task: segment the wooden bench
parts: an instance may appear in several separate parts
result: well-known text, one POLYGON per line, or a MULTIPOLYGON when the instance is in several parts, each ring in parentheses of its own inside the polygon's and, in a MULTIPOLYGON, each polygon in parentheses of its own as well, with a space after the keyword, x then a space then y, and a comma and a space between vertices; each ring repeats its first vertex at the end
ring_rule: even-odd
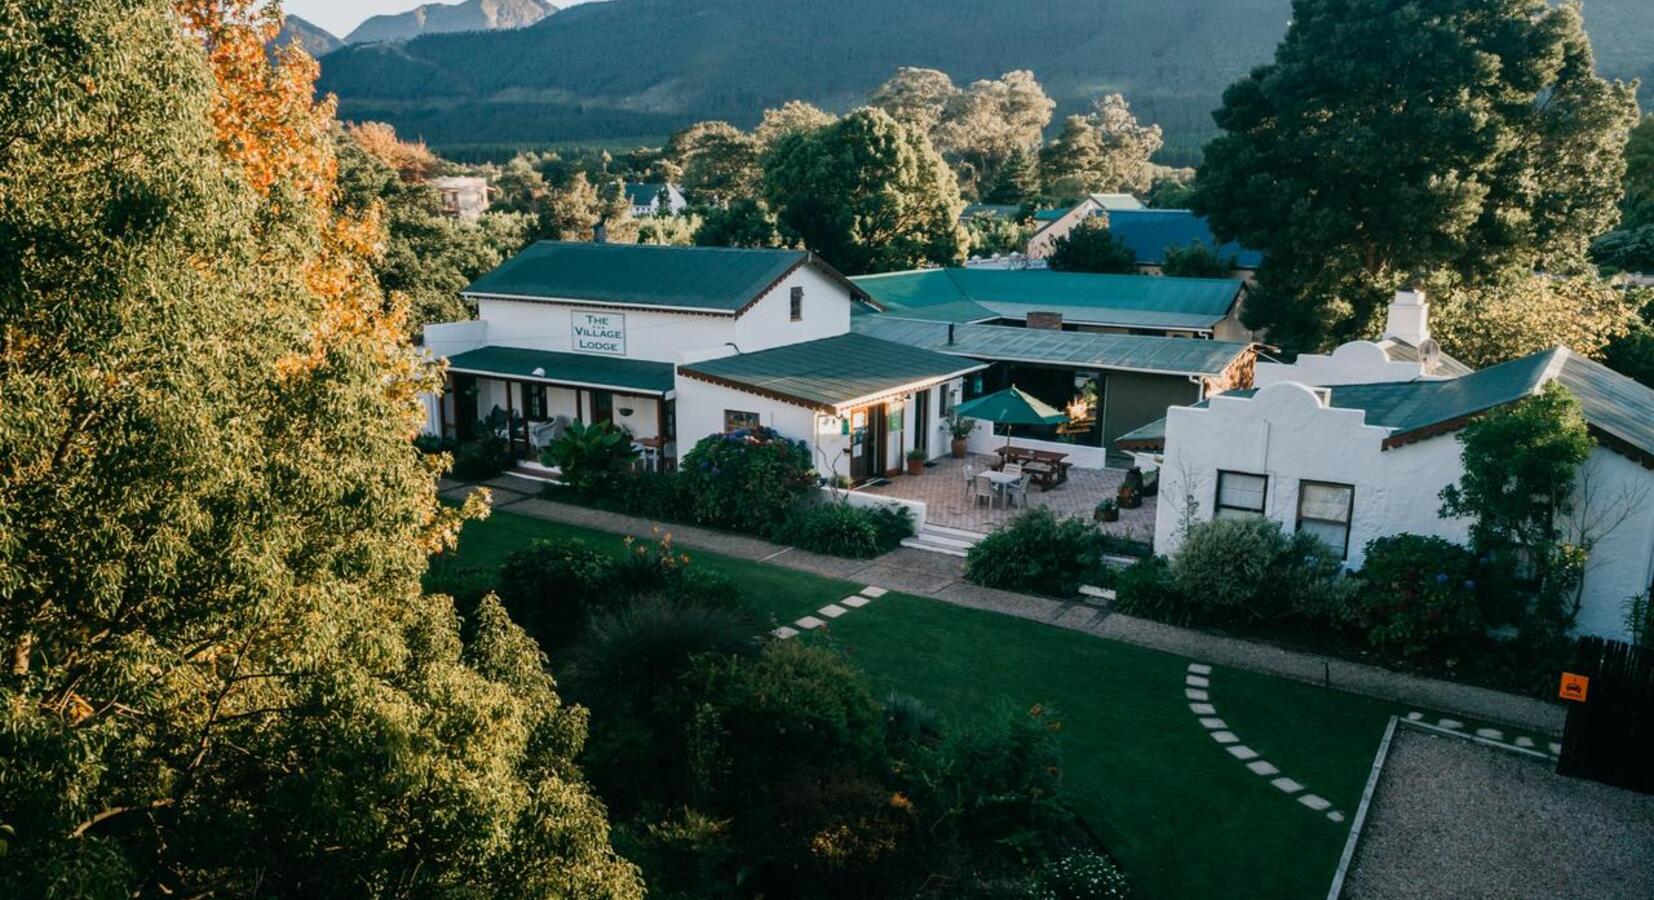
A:
POLYGON ((1000 447, 996 451, 1000 458, 997 468, 1002 468, 1007 462, 1020 463, 1040 486, 1043 493, 1067 481, 1070 464, 1066 459, 1067 454, 1048 450, 1037 450, 1014 447, 1000 447))

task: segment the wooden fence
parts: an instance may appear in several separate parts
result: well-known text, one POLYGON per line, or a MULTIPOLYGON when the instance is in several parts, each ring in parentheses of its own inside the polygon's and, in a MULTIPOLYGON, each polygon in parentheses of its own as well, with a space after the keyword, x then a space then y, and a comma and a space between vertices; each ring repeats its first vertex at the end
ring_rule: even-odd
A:
POLYGON ((1584 693, 1584 700, 1570 703, 1558 769, 1561 774, 1589 779, 1645 793, 1654 793, 1654 650, 1594 637, 1579 639, 1571 675, 1584 676, 1585 682, 1564 677, 1564 699, 1584 693))

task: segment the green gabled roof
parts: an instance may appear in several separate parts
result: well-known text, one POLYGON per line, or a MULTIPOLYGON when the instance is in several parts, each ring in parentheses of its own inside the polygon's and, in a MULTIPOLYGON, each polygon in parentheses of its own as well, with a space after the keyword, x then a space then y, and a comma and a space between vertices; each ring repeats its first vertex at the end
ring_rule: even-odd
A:
POLYGON ((1162 417, 1118 437, 1114 442, 1114 448, 1123 451, 1136 450, 1157 450, 1164 447, 1166 419, 1162 417))
MULTIPOLYGON (((738 314, 796 268, 812 259, 806 251, 544 241, 535 243, 472 283, 462 294, 548 300, 559 299, 609 304, 738 314)), ((822 266, 833 278, 841 277, 822 266)))
POLYGON ((961 219, 968 219, 978 216, 1009 219, 1015 217, 1022 207, 1011 204, 973 203, 966 206, 961 213, 961 219))
POLYGON ((487 346, 456 354, 448 358, 450 370, 473 374, 568 385, 663 395, 673 390, 675 382, 673 364, 669 363, 575 353, 557 352, 493 346, 487 346))
POLYGON ((984 368, 973 361, 890 342, 854 333, 679 366, 681 375, 819 409, 828 410, 908 386, 943 379, 984 368))
POLYGON ((1066 322, 1127 327, 1208 330, 1229 315, 1245 284, 1239 280, 1082 273, 1045 270, 1010 270, 967 268, 947 268, 863 276, 851 280, 886 311, 907 316, 953 321, 975 321, 989 317, 980 313, 983 309, 998 317, 1020 319, 1030 311, 1061 312, 1066 322))
POLYGON ((1612 448, 1624 454, 1628 449, 1640 454, 1640 461, 1646 466, 1654 467, 1654 390, 1601 364, 1563 349, 1565 356, 1556 379, 1576 397, 1588 422, 1612 448))
POLYGON ((1039 209, 1034 211, 1033 217, 1036 221, 1045 222, 1050 222, 1059 220, 1069 212, 1071 208, 1056 208, 1052 209, 1039 209))
POLYGON ((665 185, 657 183, 626 183, 623 188, 625 194, 629 202, 634 205, 649 205, 661 192, 665 185))
POLYGON ((1250 351, 1250 344, 1210 340, 1034 329, 1012 326, 957 324, 922 321, 891 315, 857 317, 852 323, 854 331, 906 346, 992 361, 1011 361, 1179 375, 1220 376, 1237 358, 1250 351))
POLYGON ((1126 193, 1092 193, 1088 197, 1107 210, 1129 210, 1144 209, 1144 204, 1133 195, 1126 193))

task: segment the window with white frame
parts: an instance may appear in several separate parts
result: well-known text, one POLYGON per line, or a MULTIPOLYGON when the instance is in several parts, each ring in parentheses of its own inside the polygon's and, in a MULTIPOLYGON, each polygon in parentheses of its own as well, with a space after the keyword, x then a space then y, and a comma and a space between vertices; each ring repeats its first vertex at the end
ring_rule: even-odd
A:
POLYGON ((793 286, 790 292, 790 320, 796 322, 802 320, 803 312, 804 288, 801 286, 793 286))
POLYGON ((1214 518, 1237 518, 1260 517, 1264 515, 1268 480, 1267 476, 1220 470, 1217 475, 1217 487, 1214 518))
POLYGON ((1351 521, 1353 513, 1353 485, 1304 480, 1300 482, 1297 530, 1317 537, 1338 553, 1341 559, 1347 557, 1351 521))

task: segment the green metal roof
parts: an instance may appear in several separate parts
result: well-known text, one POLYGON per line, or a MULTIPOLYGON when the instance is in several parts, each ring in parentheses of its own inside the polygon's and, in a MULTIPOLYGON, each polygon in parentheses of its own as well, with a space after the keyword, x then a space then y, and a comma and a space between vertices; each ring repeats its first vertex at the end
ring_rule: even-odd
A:
POLYGON ((1118 437, 1114 441, 1115 448, 1122 450, 1156 450, 1164 447, 1166 419, 1162 417, 1118 437))
POLYGON ((1033 329, 1013 326, 958 324, 923 321, 892 315, 861 316, 852 320, 853 331, 904 345, 979 359, 1181 375, 1219 376, 1239 357, 1250 350, 1250 344, 1210 340, 1033 329), (948 341, 951 327, 953 342, 948 341))
POLYGON ((634 205, 648 205, 659 195, 665 186, 659 183, 626 183, 623 188, 628 201, 634 205))
POLYGON ((1089 198, 1108 210, 1130 210, 1143 209, 1145 205, 1130 193, 1091 193, 1089 198))
POLYGON ((450 370, 499 377, 657 395, 663 395, 673 390, 675 382, 673 364, 669 363, 583 354, 491 346, 455 354, 448 358, 450 370))
POLYGON ((961 219, 968 219, 978 216, 1008 219, 1015 218, 1022 207, 1011 204, 973 203, 966 206, 961 213, 961 219))
POLYGON ((1005 270, 970 268, 947 268, 863 276, 851 280, 885 310, 906 316, 953 321, 980 321, 984 309, 996 317, 1021 319, 1030 311, 1061 312, 1065 321, 1085 324, 1174 329, 1209 330, 1229 314, 1245 286, 1241 280, 1082 273, 1045 270, 1005 270))
POLYGON ((736 314, 811 256, 805 251, 543 241, 535 243, 472 283, 462 294, 543 299, 568 299, 620 305, 658 307, 736 314))
POLYGON ((823 339, 681 365, 678 369, 683 376, 714 382, 816 408, 829 409, 919 383, 943 379, 984 368, 973 361, 890 342, 865 335, 852 333, 823 339))
POLYGON ((1069 212, 1070 208, 1057 208, 1053 209, 1041 209, 1037 210, 1033 213, 1033 217, 1036 221, 1047 222, 1059 220, 1069 212))

